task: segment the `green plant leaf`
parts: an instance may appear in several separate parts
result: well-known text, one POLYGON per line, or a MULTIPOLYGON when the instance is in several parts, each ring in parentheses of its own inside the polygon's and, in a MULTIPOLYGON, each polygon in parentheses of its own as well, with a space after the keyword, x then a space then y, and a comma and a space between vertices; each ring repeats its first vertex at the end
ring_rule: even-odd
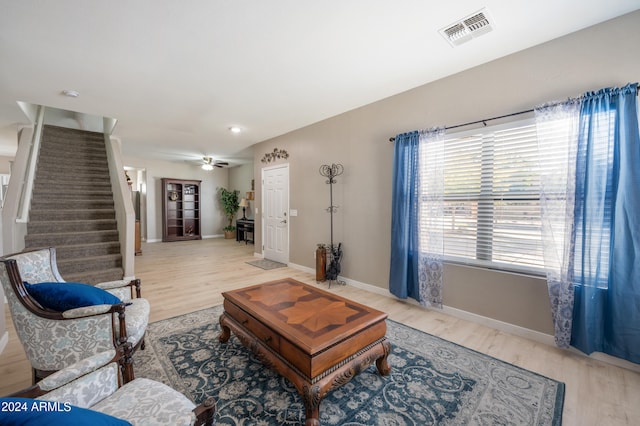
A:
POLYGON ((224 212, 229 224, 223 230, 235 230, 235 227, 233 225, 233 221, 239 209, 239 190, 228 190, 223 187, 219 187, 218 190, 219 198, 224 212))

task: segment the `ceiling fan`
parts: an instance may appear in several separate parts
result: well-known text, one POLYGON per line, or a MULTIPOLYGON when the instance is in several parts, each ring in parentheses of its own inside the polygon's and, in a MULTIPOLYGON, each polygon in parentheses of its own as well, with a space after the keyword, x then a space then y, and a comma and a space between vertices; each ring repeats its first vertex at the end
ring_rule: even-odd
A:
POLYGON ((214 167, 222 168, 229 165, 229 164, 230 163, 216 160, 215 161, 210 157, 203 157, 203 163, 201 166, 203 170, 207 170, 208 171, 213 170, 214 167))

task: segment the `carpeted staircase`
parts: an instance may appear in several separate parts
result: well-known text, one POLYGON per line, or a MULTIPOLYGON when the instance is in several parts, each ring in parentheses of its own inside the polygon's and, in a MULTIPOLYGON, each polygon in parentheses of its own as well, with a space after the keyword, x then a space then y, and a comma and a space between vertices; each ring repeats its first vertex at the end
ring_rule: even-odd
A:
POLYGON ((57 264, 60 273, 66 281, 93 283, 121 279, 123 275, 122 261, 104 139, 104 134, 45 125, 43 131, 24 248, 55 247, 57 252, 57 264))

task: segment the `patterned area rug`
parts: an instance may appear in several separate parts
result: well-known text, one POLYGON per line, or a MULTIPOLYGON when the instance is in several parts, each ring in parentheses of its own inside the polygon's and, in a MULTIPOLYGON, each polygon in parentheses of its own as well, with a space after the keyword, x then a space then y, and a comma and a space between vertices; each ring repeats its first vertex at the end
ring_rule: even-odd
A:
POLYGON ((260 268, 265 270, 269 270, 288 266, 286 264, 271 260, 265 259, 260 259, 262 260, 251 261, 246 263, 260 268))
MULTIPOLYGON (((356 426, 361 425, 560 425, 564 398, 564 384, 387 319, 387 335, 393 347, 388 360, 393 372, 387 377, 380 376, 374 365, 325 397, 320 406, 320 421, 322 425, 356 426)), ((302 425, 305 419, 304 405, 291 382, 262 366, 234 335, 227 344, 218 343, 217 337, 220 331, 218 321, 222 306, 212 308, 150 324, 146 339, 146 349, 137 351, 134 357, 135 377, 146 377, 162 381, 188 396, 197 404, 210 395, 217 399, 217 425, 302 425)))

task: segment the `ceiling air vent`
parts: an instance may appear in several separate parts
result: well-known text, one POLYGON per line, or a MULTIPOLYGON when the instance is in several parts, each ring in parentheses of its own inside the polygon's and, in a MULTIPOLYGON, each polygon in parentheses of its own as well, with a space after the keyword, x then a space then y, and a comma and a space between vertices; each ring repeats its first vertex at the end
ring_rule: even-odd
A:
POLYGON ((486 8, 485 8, 440 30, 440 34, 453 46, 457 46, 471 40, 472 39, 493 30, 493 26, 486 8))

